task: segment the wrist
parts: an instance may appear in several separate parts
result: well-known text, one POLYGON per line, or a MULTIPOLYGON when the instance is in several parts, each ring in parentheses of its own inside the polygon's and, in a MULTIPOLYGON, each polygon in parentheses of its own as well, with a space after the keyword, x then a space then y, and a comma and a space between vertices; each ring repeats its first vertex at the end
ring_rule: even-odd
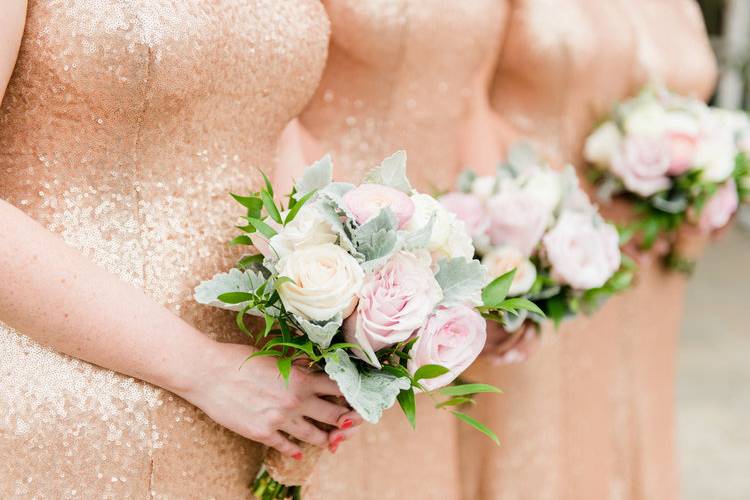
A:
POLYGON ((184 397, 199 390, 201 386, 209 383, 213 373, 216 371, 215 366, 218 352, 220 348, 220 343, 210 338, 201 332, 195 330, 189 340, 180 344, 180 346, 168 355, 163 357, 156 376, 152 382, 161 387, 177 395, 184 397))

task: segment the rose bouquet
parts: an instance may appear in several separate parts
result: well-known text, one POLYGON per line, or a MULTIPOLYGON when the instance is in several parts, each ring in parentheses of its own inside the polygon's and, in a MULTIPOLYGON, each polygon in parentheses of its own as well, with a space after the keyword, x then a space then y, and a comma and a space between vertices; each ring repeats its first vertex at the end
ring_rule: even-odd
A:
POLYGON ((611 117, 596 128, 586 141, 584 152, 585 159, 595 167, 592 177, 598 183, 600 196, 607 199, 614 195, 622 195, 635 201, 641 217, 632 229, 640 238, 641 247, 649 250, 660 237, 666 241, 668 248, 666 261, 670 266, 688 270, 690 264, 680 256, 677 245, 679 232, 684 223, 690 223, 706 234, 725 226, 737 209, 739 201, 747 194, 748 160, 745 152, 750 136, 750 124, 744 114, 709 107, 701 101, 679 96, 660 88, 647 87, 636 97, 619 104, 611 117))
POLYGON ((521 349, 515 349, 526 337, 534 334, 544 317, 549 317, 557 324, 563 319, 581 312, 591 313, 608 297, 628 287, 632 280, 634 263, 620 253, 620 238, 616 228, 602 219, 586 194, 580 189, 575 172, 571 166, 561 171, 552 169, 527 145, 517 145, 509 151, 508 159, 493 176, 477 176, 469 170, 463 172, 459 179, 459 190, 442 196, 440 202, 464 221, 474 241, 477 254, 488 269, 490 277, 511 276, 507 294, 512 302, 521 298, 535 301, 544 315, 526 307, 503 318, 501 326, 494 326, 494 340, 501 344, 488 346, 497 353, 502 361, 511 362, 525 357, 521 349))
MULTIPOLYGON (((258 194, 233 197, 247 209, 243 233, 231 243, 254 246, 259 253, 243 256, 237 267, 200 284, 194 293, 197 302, 235 311, 237 325, 261 347, 251 356, 275 356, 281 377, 288 379, 292 363, 299 362, 323 371, 337 383, 348 404, 370 423, 378 422, 383 411, 398 402, 411 424, 415 426, 415 391, 448 398, 435 404, 496 440, 496 436, 485 426, 454 408, 475 392, 499 392, 494 387, 481 384, 449 385, 474 361, 486 343, 486 322, 476 308, 501 318, 509 311, 534 307, 530 302, 516 303, 506 299, 502 283, 488 285, 483 265, 473 259, 474 249, 463 223, 431 197, 413 190, 406 176, 405 154, 401 151, 383 161, 359 186, 332 181, 332 164, 328 156, 308 167, 290 194, 286 208, 277 202, 270 181, 258 194), (246 314, 263 318, 258 332, 252 333, 245 323, 246 314)), ((299 487, 312 471, 271 451, 253 489, 259 498, 280 498, 299 493, 299 487)), ((304 455, 318 457, 312 449, 304 455)))

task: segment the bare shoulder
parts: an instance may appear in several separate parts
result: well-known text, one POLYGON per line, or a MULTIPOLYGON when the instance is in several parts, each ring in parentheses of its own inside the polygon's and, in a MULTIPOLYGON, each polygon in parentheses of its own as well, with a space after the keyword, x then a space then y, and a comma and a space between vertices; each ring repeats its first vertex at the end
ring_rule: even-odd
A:
POLYGON ((26 13, 27 0, 2 0, 3 5, 0 11, 0 99, 4 93, 14 67, 24 29, 26 13))

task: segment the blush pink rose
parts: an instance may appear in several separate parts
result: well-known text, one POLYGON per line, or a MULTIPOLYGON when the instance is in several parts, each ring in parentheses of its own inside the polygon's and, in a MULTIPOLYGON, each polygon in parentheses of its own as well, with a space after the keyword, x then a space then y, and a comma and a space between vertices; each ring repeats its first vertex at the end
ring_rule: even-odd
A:
POLYGON ((453 192, 440 198, 441 203, 445 209, 455 214, 458 218, 464 222, 467 232, 474 238, 485 234, 489 226, 489 220, 485 210, 481 201, 477 196, 465 193, 453 192))
POLYGON ((433 311, 442 298, 442 290, 430 268, 429 256, 423 259, 411 253, 402 251, 394 254, 382 268, 366 277, 363 285, 360 290, 358 307, 355 314, 349 317, 344 324, 344 334, 347 342, 358 344, 362 349, 353 351, 362 360, 379 367, 375 352, 380 349, 409 339, 433 311))
POLYGON ((433 390, 448 385, 474 362, 484 347, 486 340, 486 321, 475 309, 462 305, 446 308, 441 308, 435 311, 417 333, 418 338, 410 351, 410 358, 406 365, 412 375, 422 366, 429 364, 435 364, 447 368, 449 372, 437 378, 422 380, 422 384, 429 390, 433 390))
POLYGON ((552 267, 552 274, 554 278, 579 290, 586 290, 603 286, 620 266, 621 258, 618 233, 614 226, 595 219, 590 213, 564 211, 553 228, 545 236, 543 242, 547 257, 552 267))
POLYGON ((668 132, 666 136, 670 152, 670 163, 667 172, 670 175, 680 175, 693 167, 694 158, 698 143, 698 135, 691 133, 674 131, 676 132, 668 132))
POLYGON ((628 190, 643 196, 649 196, 670 187, 670 181, 667 175, 671 160, 671 153, 669 144, 663 137, 659 138, 647 136, 630 136, 625 140, 612 159, 611 168, 612 172, 620 178, 628 190))
POLYGON ((412 218, 415 208, 414 203, 408 195, 394 188, 377 184, 362 184, 344 194, 343 199, 344 206, 353 216, 358 224, 363 224, 379 214, 382 209, 389 208, 396 216, 400 229, 412 218))
POLYGON ((531 255, 534 249, 539 242, 550 220, 551 213, 546 203, 542 202, 534 193, 514 188, 503 190, 489 199, 487 206, 488 215, 490 219, 489 235, 493 246, 509 245, 516 248, 526 256, 531 255))
POLYGON ((701 212, 699 223, 699 227, 704 231, 709 232, 723 227, 728 223, 732 216, 738 209, 739 201, 735 180, 730 178, 708 201, 701 212))

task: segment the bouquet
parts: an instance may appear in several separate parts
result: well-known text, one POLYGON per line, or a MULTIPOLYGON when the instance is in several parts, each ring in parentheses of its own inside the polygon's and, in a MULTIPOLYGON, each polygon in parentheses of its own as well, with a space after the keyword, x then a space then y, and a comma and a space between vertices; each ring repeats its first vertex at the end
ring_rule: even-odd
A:
POLYGON ((750 136, 750 122, 745 114, 709 107, 701 101, 676 95, 660 88, 648 87, 636 97, 619 104, 610 118, 597 127, 585 143, 584 158, 595 167, 592 177, 599 187, 599 194, 606 199, 619 194, 636 202, 641 218, 631 229, 638 235, 642 249, 650 249, 660 237, 667 243, 666 263, 671 267, 688 271, 692 265, 680 255, 678 232, 687 222, 705 234, 725 226, 736 211, 740 201, 748 195, 748 159, 747 154, 750 136))
POLYGON ((487 268, 491 277, 504 276, 512 272, 508 295, 511 301, 526 299, 533 301, 541 309, 524 308, 503 318, 495 338, 501 343, 490 347, 506 362, 519 361, 525 357, 519 344, 538 331, 543 318, 550 317, 557 325, 563 319, 581 312, 591 313, 608 297, 628 287, 633 279, 634 263, 620 252, 620 238, 616 227, 604 221, 585 193, 580 189, 574 168, 570 166, 561 171, 553 169, 538 157, 532 148, 521 144, 512 148, 505 163, 500 165, 493 176, 477 176, 470 170, 463 171, 459 179, 459 190, 440 197, 441 204, 464 221, 473 239, 477 254, 487 268))
MULTIPOLYGON (((473 258, 474 249, 463 223, 431 197, 413 190, 406 176, 406 156, 400 151, 371 171, 360 186, 332 181, 333 166, 328 155, 307 168, 289 195, 286 208, 279 203, 267 178, 263 190, 250 196, 232 196, 247 209, 241 234, 231 243, 254 246, 259 252, 242 257, 237 267, 201 283, 194 292, 197 302, 235 311, 238 328, 253 339, 260 349, 250 357, 275 356, 280 375, 288 380, 292 362, 302 362, 314 369, 324 370, 338 385, 347 402, 366 422, 377 423, 383 411, 398 402, 411 424, 415 425, 415 392, 425 392, 437 400, 435 404, 497 441, 491 430, 455 408, 476 392, 500 392, 490 385, 470 384, 448 386, 479 356, 486 339, 486 323, 480 312, 499 317, 534 304, 507 301, 502 283, 487 285, 485 268, 473 258), (245 323, 246 314, 261 317, 261 327, 253 334, 245 323)), ((270 450, 253 490, 259 498, 282 498, 299 493, 300 486, 311 473, 316 460, 308 461, 308 469, 270 450)), ((318 457, 311 449, 304 456, 318 457)))

